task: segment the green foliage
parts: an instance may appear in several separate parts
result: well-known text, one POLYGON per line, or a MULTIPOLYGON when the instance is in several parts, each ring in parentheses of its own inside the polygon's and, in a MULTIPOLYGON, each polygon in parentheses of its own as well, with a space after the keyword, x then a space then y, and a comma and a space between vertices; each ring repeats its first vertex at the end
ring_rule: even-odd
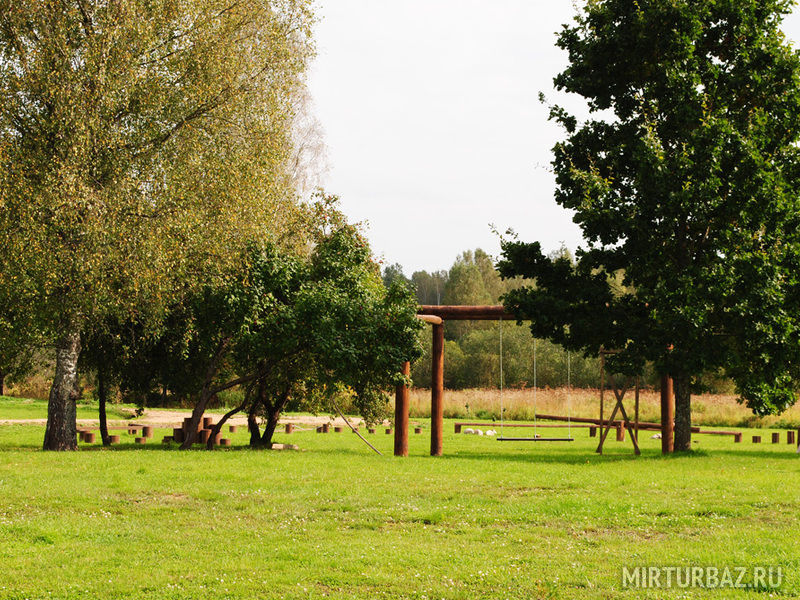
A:
POLYGON ((275 3, 261 0, 230 4, 216 0, 134 0, 119 2, 92 0, 65 3, 3 0, 0 4, 0 250, 0 287, 26 291, 19 296, 32 305, 38 330, 49 333, 57 348, 57 365, 52 392, 53 423, 65 425, 48 431, 48 448, 74 448, 74 420, 70 406, 81 333, 94 330, 105 321, 137 321, 177 301, 192 288, 230 275, 252 242, 269 237, 286 245, 302 245, 305 241, 294 226, 297 215, 292 159, 295 99, 302 88, 302 77, 313 49, 309 38, 313 16, 306 0, 275 3))
POLYGON ((352 403, 368 421, 385 413, 388 392, 402 379, 401 364, 419 355, 415 298, 410 287, 397 280, 386 289, 365 238, 356 227, 347 224, 330 199, 311 207, 317 221, 311 254, 288 252, 270 244, 253 247, 239 277, 206 286, 170 310, 156 339, 125 360, 120 377, 124 388, 144 396, 152 389, 165 387, 178 397, 191 398, 203 410, 212 395, 237 385, 246 386, 240 409, 274 420, 289 403, 303 410, 332 410, 332 401, 344 391, 352 396, 352 403))
POLYGON ((536 279, 536 286, 508 292, 503 301, 521 318, 532 317, 532 333, 592 355, 602 346, 624 350, 614 363, 617 370, 636 373, 652 360, 659 371, 675 375, 681 423, 687 427, 690 378, 724 367, 744 399, 756 414, 779 413, 796 401, 800 360, 800 280, 797 275, 800 262, 800 166, 797 143, 800 138, 800 60, 778 27, 791 4, 782 0, 698 2, 666 0, 588 2, 572 26, 564 26, 557 45, 569 53, 569 66, 554 79, 558 89, 585 97, 592 117, 583 123, 556 106, 550 116, 564 126, 567 137, 553 148, 558 203, 574 212, 589 247, 579 252, 575 266, 565 259, 544 257, 538 244, 504 241, 501 274, 536 279))

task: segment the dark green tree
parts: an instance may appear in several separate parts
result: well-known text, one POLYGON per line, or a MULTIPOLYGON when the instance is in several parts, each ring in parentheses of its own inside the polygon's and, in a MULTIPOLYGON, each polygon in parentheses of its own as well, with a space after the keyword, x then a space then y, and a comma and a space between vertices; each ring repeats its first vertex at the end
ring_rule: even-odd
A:
POLYGON ((640 371, 645 361, 653 361, 659 372, 673 375, 676 394, 675 449, 690 450, 691 393, 693 380, 709 370, 724 368, 733 379, 744 402, 758 414, 779 413, 795 402, 800 360, 800 213, 798 143, 800 136, 800 60, 779 28, 792 3, 784 0, 722 0, 710 3, 681 0, 607 0, 587 3, 572 25, 563 27, 556 44, 569 53, 569 66, 554 79, 557 89, 585 97, 591 117, 582 123, 562 108, 552 107, 551 116, 565 128, 566 138, 555 146, 553 164, 557 182, 556 201, 574 213, 588 247, 578 252, 575 267, 565 258, 547 259, 538 245, 505 240, 500 268, 502 275, 535 278, 537 285, 509 292, 503 301, 519 318, 532 318, 532 334, 550 338, 568 348, 594 354, 602 346, 624 350, 615 368, 628 374, 640 371))

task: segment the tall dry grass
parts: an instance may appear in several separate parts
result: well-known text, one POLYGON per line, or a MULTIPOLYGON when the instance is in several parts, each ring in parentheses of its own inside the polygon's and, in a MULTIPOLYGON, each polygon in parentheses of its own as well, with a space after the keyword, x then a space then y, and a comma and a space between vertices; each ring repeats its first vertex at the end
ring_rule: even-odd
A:
MULTIPOLYGON (((693 395, 692 402, 693 424, 720 427, 800 428, 800 405, 796 405, 780 416, 757 417, 746 407, 738 403, 735 395, 711 394, 693 395)), ((599 414, 599 389, 557 389, 537 389, 535 401, 535 413, 544 414, 597 418, 599 414)), ((444 396, 444 416, 450 418, 488 420, 500 418, 500 393, 498 389, 468 389, 464 390, 446 390, 444 396)), ((534 420, 534 389, 509 389, 503 391, 503 404, 506 420, 534 420)), ((660 421, 660 398, 658 390, 640 390, 640 421, 660 421)), ((410 393, 410 416, 417 418, 430 417, 430 389, 413 388, 410 393)), ((625 395, 625 409, 633 419, 634 395, 632 389, 625 395)), ((609 417, 614 405, 613 392, 607 391, 605 395, 605 416, 609 417)))

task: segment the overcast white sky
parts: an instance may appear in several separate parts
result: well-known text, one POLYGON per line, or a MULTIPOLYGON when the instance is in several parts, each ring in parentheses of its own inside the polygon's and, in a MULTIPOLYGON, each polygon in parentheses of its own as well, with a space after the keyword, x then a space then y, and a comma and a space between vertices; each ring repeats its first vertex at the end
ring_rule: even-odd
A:
MULTIPOLYGON (((572 0, 317 0, 321 19, 316 28, 318 54, 309 81, 318 116, 324 129, 330 169, 325 179, 325 190, 339 195, 350 220, 368 221, 368 234, 374 251, 389 263, 400 263, 409 277, 414 270, 447 269, 461 251, 481 247, 494 256, 500 252, 497 237, 490 231, 490 222, 502 231, 511 227, 526 241, 540 241, 548 251, 564 243, 573 248, 580 244, 580 232, 568 213, 553 201, 554 179, 549 170, 550 150, 562 132, 547 120, 547 109, 538 102, 539 91, 568 108, 582 106, 577 100, 555 94, 551 78, 566 65, 566 55, 554 46, 555 32, 574 15, 572 0)), ((800 15, 797 10, 783 25, 790 40, 800 40, 800 15)))

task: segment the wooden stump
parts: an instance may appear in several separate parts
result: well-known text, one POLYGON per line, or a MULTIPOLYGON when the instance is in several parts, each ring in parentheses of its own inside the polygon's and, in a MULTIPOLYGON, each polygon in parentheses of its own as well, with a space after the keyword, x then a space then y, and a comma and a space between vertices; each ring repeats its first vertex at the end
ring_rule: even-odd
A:
POLYGON ((79 441, 84 442, 85 440, 85 436, 86 432, 82 430, 78 430, 78 437, 79 441))
POLYGON ((385 432, 387 435, 391 435, 393 432, 392 428, 387 428, 386 427, 385 432))
POLYGON ((91 432, 86 432, 82 435, 84 436, 84 440, 86 443, 93 444, 95 441, 95 434, 91 432))
MULTIPOLYGON (((334 432, 338 433, 342 432, 342 427, 340 426, 335 426, 334 428, 334 432)), ((324 430, 327 426, 327 423, 323 428, 324 430)))
POLYGON ((203 429, 211 429, 213 426, 213 417, 203 417, 202 420, 203 429))
POLYGON ((454 426, 454 433, 457 434, 461 433, 461 431, 462 427, 460 423, 455 423, 454 426))
POLYGON ((787 431, 787 444, 795 444, 795 432, 793 431, 787 431))
POLYGON ((368 433, 371 434, 375 434, 376 430, 375 428, 368 428, 368 433))
POLYGON ((743 439, 743 435, 741 432, 737 432, 734 436, 734 443, 741 443, 743 439))
POLYGON ((780 442, 780 433, 778 432, 773 432, 771 435, 771 440, 773 444, 776 444, 780 442))
POLYGON ((223 438, 219 440, 221 446, 230 446, 231 444, 231 440, 226 438, 223 438))
POLYGON ((131 435, 137 435, 138 432, 137 429, 133 428, 129 428, 128 430, 128 434, 131 435))
POLYGON ((323 431, 323 430, 322 426, 317 426, 316 428, 316 432, 318 433, 322 433, 323 431))
POLYGON ((757 435, 753 435, 752 438, 752 443, 757 444, 761 442, 761 436, 757 435))
POLYGON ((172 442, 173 440, 173 436, 164 436, 162 440, 162 443, 167 444, 172 442))
POLYGON ((625 430, 621 423, 616 426, 616 441, 621 442, 625 440, 625 430))
POLYGON ((597 435, 597 429, 599 429, 595 426, 590 426, 589 431, 589 436, 592 437, 596 437, 597 435))
MULTIPOLYGON (((330 423, 326 423, 321 426, 322 428, 322 432, 325 433, 329 433, 330 427, 330 423)), ((341 428, 335 428, 336 433, 337 432, 341 432, 341 428)))
POLYGON ((229 432, 232 433, 236 433, 237 431, 237 427, 239 426, 234 425, 230 425, 229 428, 229 432))
POLYGON ((211 433, 211 430, 208 429, 204 429, 200 431, 198 438, 198 443, 205 444, 206 444, 208 440, 211 433))
POLYGON ((108 437, 111 444, 119 444, 121 439, 119 435, 112 435, 108 437))
POLYGON ((138 444, 145 444, 147 440, 147 438, 143 437, 136 437, 135 439, 135 443, 138 444))
POLYGON ((422 432, 422 428, 420 427, 415 427, 414 429, 414 433, 417 434, 421 434, 422 432))
POLYGON ((151 426, 144 426, 142 429, 142 436, 148 438, 152 438, 153 436, 153 427, 151 426))
POLYGON ((183 443, 185 439, 185 432, 183 428, 173 428, 173 440, 178 443, 183 443))
POLYGON ((286 434, 290 434, 293 432, 294 426, 292 423, 286 423, 285 426, 284 430, 286 434))

